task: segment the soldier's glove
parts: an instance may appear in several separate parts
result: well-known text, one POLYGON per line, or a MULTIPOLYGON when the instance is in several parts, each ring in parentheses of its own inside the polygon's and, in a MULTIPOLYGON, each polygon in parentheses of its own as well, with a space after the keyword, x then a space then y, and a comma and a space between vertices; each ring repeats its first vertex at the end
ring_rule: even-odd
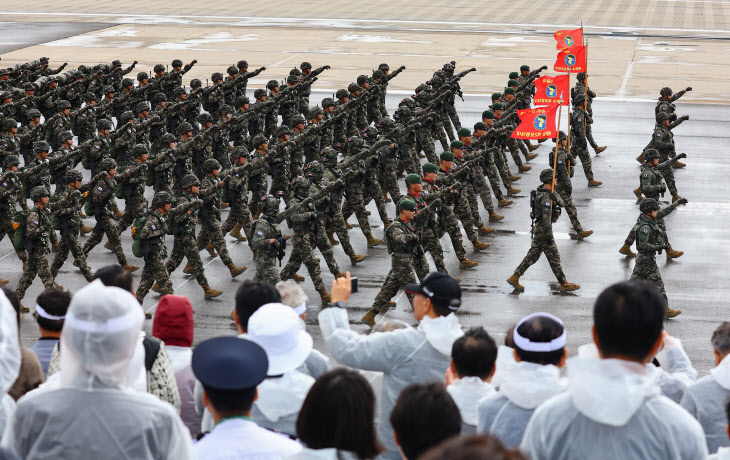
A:
POLYGON ((687 157, 686 153, 683 152, 678 155, 677 156, 678 159, 682 159, 687 157))
POLYGON ((663 194, 665 193, 666 189, 666 188, 663 183, 662 185, 661 183, 660 188, 660 193, 663 194))
POLYGON ((133 61, 132 65, 135 66, 136 66, 137 63, 138 65, 138 61, 134 60, 136 61, 133 61))
POLYGON ((549 68, 547 66, 543 66, 542 65, 541 70, 546 70, 549 68))
POLYGON ((686 90, 686 92, 689 92, 693 90, 693 88, 691 87, 687 87, 686 90))
POLYGON ((688 200, 686 198, 682 198, 677 201, 677 203, 680 205, 684 205, 688 203, 688 200))
POLYGON ((191 65, 197 64, 198 61, 195 59, 192 61, 191 60, 191 65))
POLYGON ((689 120, 690 118, 690 116, 689 115, 686 115, 681 117, 683 120, 689 120))

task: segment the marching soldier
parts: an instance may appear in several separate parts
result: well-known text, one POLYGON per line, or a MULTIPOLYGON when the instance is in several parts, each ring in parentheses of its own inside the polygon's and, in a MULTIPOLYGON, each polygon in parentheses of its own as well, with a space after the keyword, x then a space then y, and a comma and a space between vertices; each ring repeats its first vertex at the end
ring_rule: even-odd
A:
POLYGON ((555 173, 556 180, 555 191, 562 200, 565 208, 578 239, 586 238, 592 234, 593 230, 583 230, 581 223, 578 219, 577 210, 572 198, 572 189, 571 178, 575 170, 573 163, 573 157, 567 153, 567 136, 563 131, 559 131, 558 142, 557 159, 554 159, 555 152, 551 152, 550 157, 550 167, 557 166, 555 173))
POLYGON ((596 187, 601 186, 602 182, 594 180, 591 157, 587 149, 586 128, 589 118, 585 111, 586 101, 585 96, 579 95, 574 98, 574 109, 571 115, 571 147, 573 156, 579 157, 581 161, 585 176, 588 181, 588 187, 596 187))
POLYGON ((249 243, 255 255, 256 273, 253 280, 260 281, 266 281, 274 285, 281 280, 276 265, 277 257, 280 261, 284 255, 286 243, 277 220, 279 208, 279 199, 269 195, 264 195, 261 200, 262 216, 253 223, 250 233, 249 243))

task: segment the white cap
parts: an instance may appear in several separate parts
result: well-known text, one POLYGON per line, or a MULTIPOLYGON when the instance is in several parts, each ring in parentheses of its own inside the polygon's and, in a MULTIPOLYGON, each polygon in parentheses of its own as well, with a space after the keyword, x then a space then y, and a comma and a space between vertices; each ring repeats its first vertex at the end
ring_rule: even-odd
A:
POLYGON ((280 375, 296 369, 303 364, 313 349, 313 339, 309 334, 301 329, 301 322, 295 310, 288 306, 278 303, 270 303, 262 306, 250 317, 247 330, 249 339, 258 344, 265 350, 269 360, 268 375, 280 375))

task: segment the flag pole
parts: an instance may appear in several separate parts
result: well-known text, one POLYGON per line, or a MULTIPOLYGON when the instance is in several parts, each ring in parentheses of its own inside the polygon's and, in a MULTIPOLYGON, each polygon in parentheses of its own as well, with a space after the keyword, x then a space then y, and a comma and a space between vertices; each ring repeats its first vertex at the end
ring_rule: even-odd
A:
MULTIPOLYGON (((570 150, 571 128, 571 102, 569 99, 568 110, 568 128, 567 139, 568 137, 567 144, 567 152, 569 156, 570 154, 570 150)), ((571 72, 569 70, 568 75, 569 79, 569 83, 568 87, 571 88, 571 84, 570 79, 571 72)), ((571 162, 568 162, 568 172, 570 175, 571 162)), ((559 135, 559 131, 558 134, 559 135)), ((558 137, 559 140, 559 136, 558 137)))
MULTIPOLYGON (((556 170, 557 166, 558 148, 559 137, 562 109, 563 93, 561 93, 558 118, 556 137, 556 143, 553 162, 552 168, 553 166, 552 184, 552 188, 551 192, 555 193, 556 170)), ((551 197, 551 208, 550 217, 552 222, 552 217, 553 201, 551 197)))

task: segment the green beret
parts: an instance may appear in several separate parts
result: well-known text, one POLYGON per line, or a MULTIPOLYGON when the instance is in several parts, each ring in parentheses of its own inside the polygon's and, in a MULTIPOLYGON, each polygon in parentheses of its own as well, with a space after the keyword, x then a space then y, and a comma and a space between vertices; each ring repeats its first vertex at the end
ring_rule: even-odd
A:
POLYGON ((424 174, 429 173, 435 173, 438 171, 438 167, 436 164, 432 163, 425 163, 422 167, 423 172, 424 174))
POLYGON ((464 145, 464 143, 458 140, 451 141, 450 148, 463 149, 464 145))
POLYGON ((461 127, 463 128, 458 129, 457 134, 460 137, 467 137, 471 136, 471 131, 467 128, 461 127))
POLYGON ((448 151, 445 151, 440 154, 440 160, 445 161, 454 161, 454 154, 448 151))
POLYGON ((515 87, 519 86, 519 82, 515 79, 511 78, 508 82, 508 86, 511 87, 515 87))
POLYGON ((527 65, 523 65, 520 67, 520 71, 529 71, 530 69, 531 68, 527 65))
POLYGON ((494 103, 492 106, 492 110, 494 111, 499 110, 503 110, 503 104, 499 103, 494 103))
POLYGON ((505 94, 509 94, 514 95, 515 93, 515 89, 511 87, 506 87, 504 91, 505 94))
POLYGON ((409 174, 405 176, 405 181, 408 185, 408 183, 413 184, 417 184, 422 182, 422 177, 417 174, 409 174))
POLYGON ((492 97, 492 101, 494 101, 500 99, 502 96, 502 94, 497 92, 498 93, 493 93, 491 97, 492 97))
MULTIPOLYGON (((485 131, 489 130, 488 129, 487 125, 485 123, 481 122, 477 122, 474 126, 474 131, 480 130, 485 131)), ((483 113, 482 119, 483 118, 487 118, 489 117, 485 117, 483 113)), ((493 118, 493 115, 490 116, 493 118)), ((489 112, 490 114, 492 113, 490 112, 489 112)))
MULTIPOLYGON (((491 110, 487 110, 482 113, 482 119, 494 119, 494 115, 492 111, 491 110)), ((476 131, 476 126, 475 129, 476 131)))
POLYGON ((512 72, 509 74, 509 78, 512 79, 516 80, 519 76, 519 73, 517 72, 512 72))
POLYGON ((409 199, 405 198, 400 201, 398 205, 399 211, 405 210, 414 211, 418 208, 415 202, 409 199))

